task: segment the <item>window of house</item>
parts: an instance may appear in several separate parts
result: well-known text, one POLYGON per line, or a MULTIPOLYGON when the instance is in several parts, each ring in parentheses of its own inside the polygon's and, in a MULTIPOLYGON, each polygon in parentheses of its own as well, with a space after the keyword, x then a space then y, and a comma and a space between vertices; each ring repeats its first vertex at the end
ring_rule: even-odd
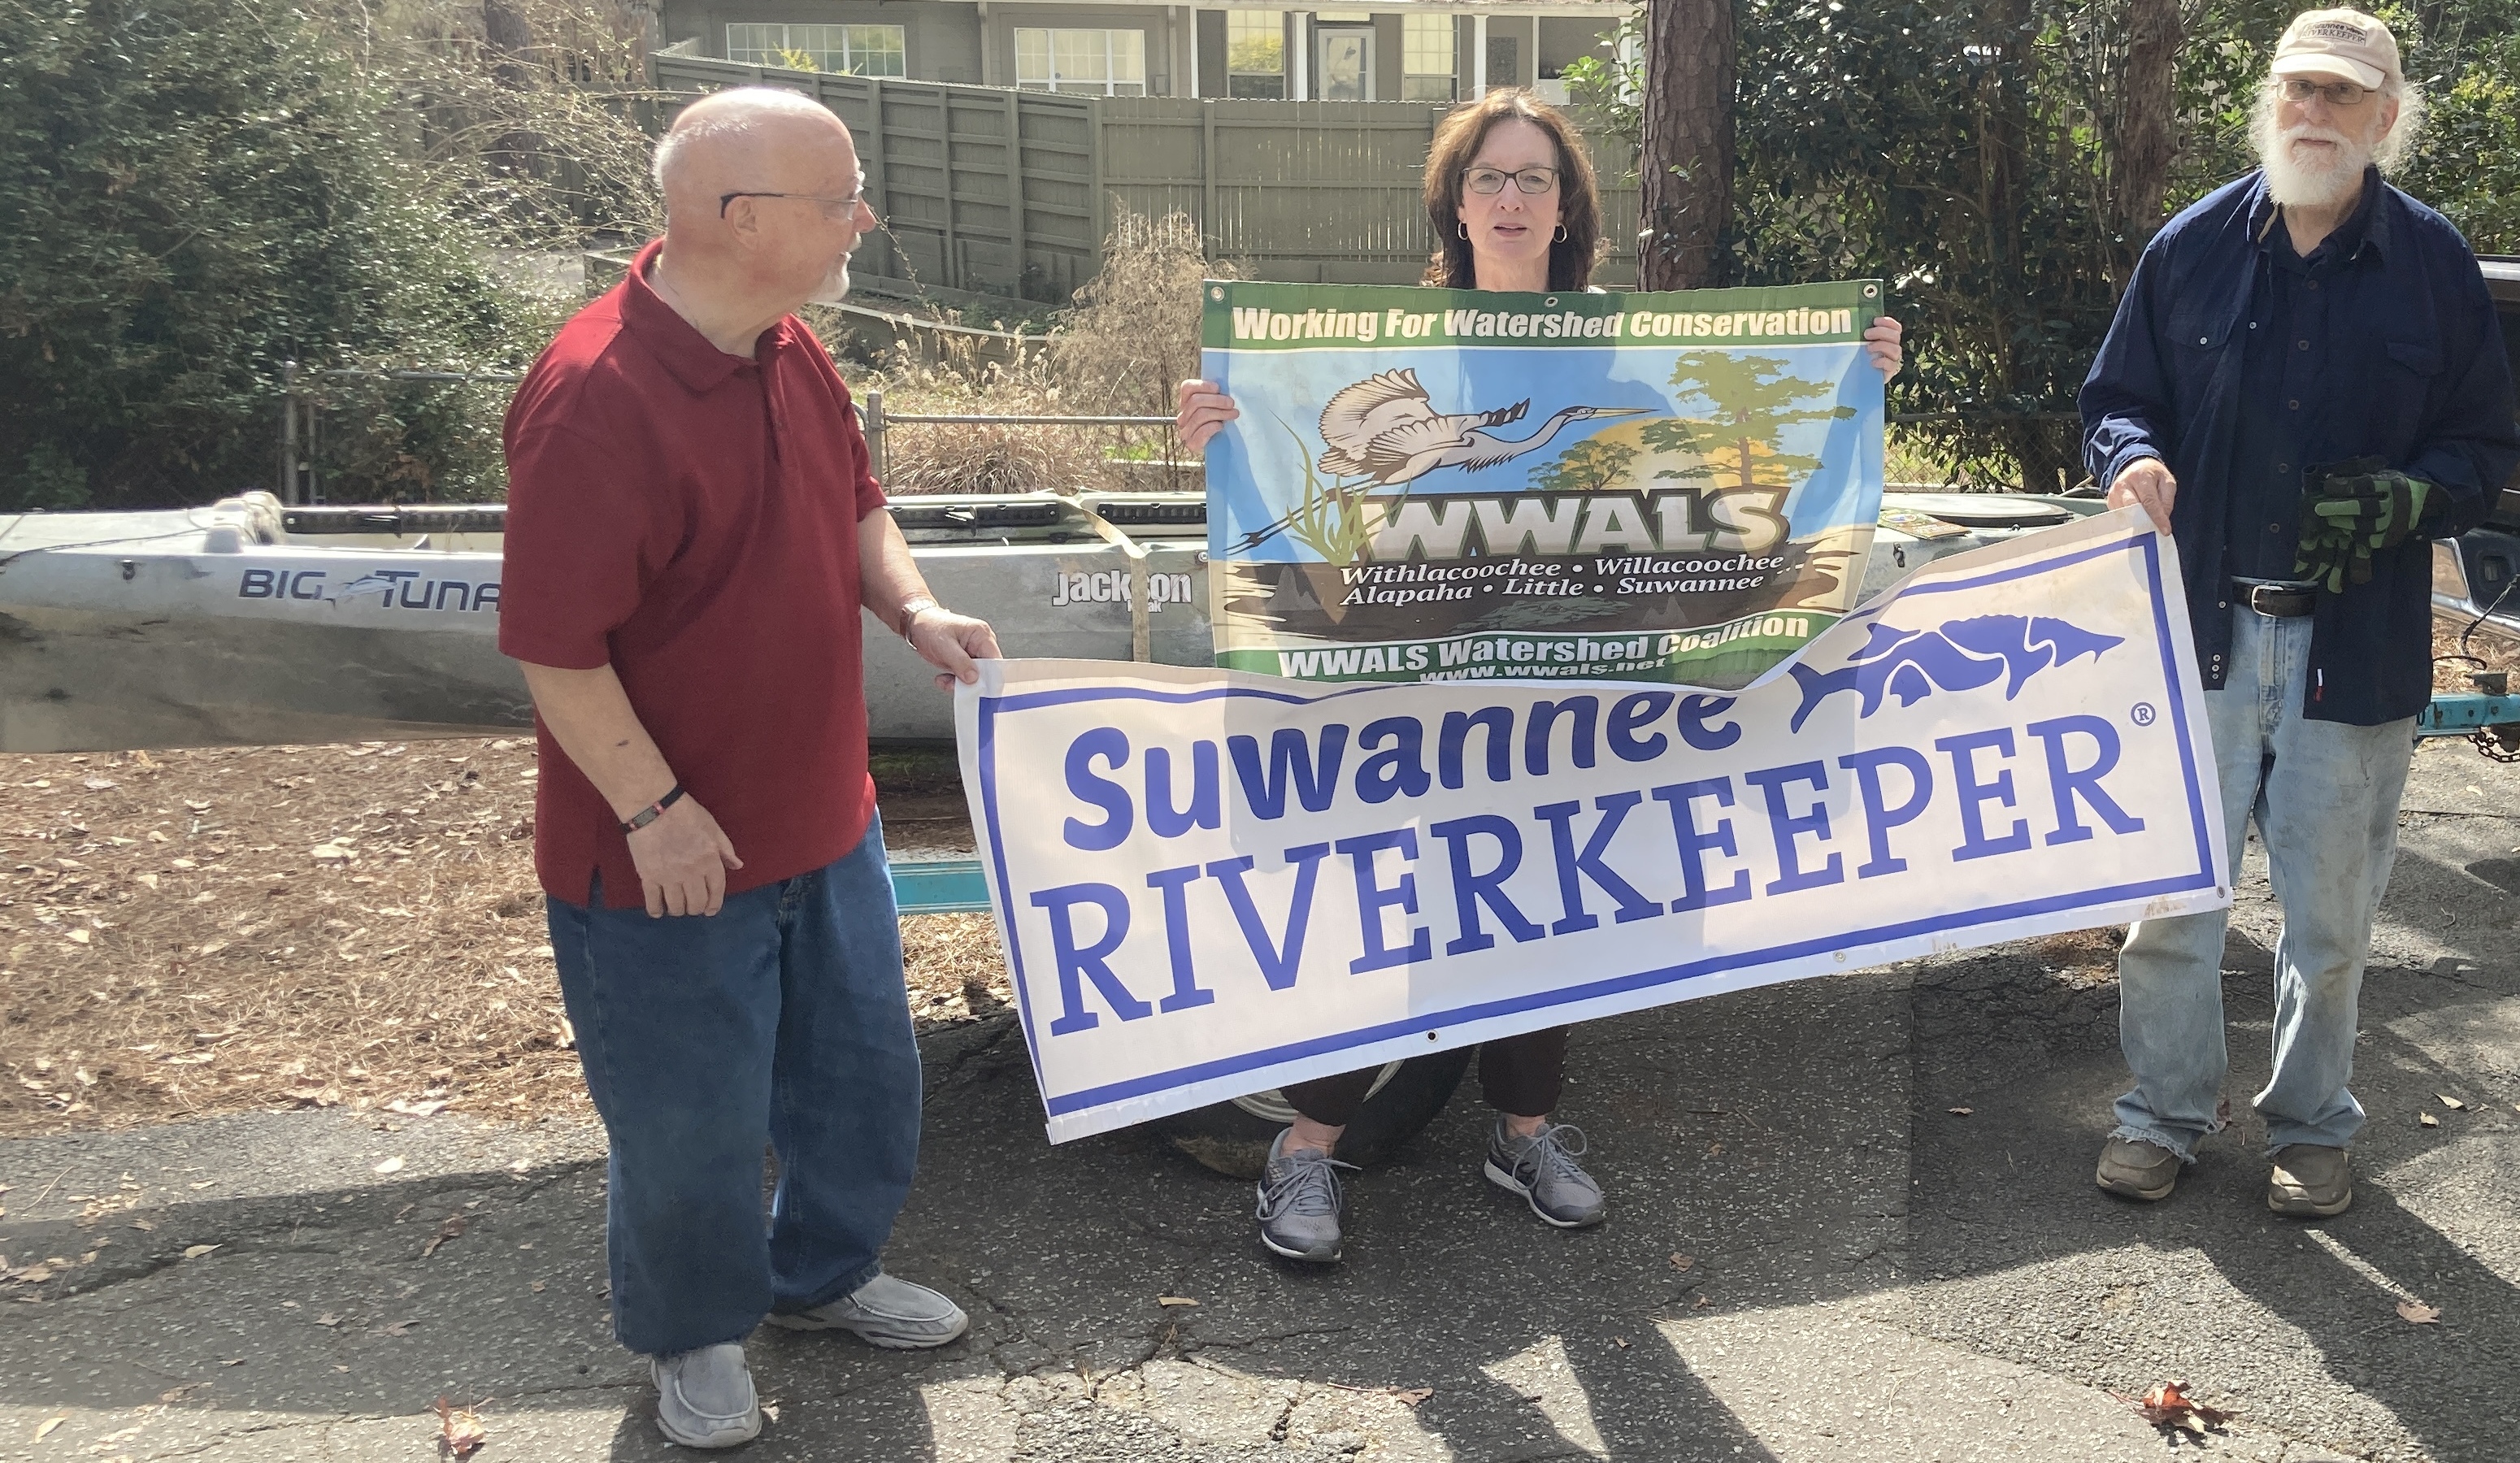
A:
POLYGON ((737 62, 839 74, 897 77, 906 75, 906 27, 901 25, 835 24, 730 23, 727 27, 728 58, 737 62))
POLYGON ((1145 31, 1134 29, 1057 29, 1018 27, 1014 31, 1017 87, 1023 88, 1108 96, 1137 96, 1146 95, 1145 31))
POLYGON ((1228 97, 1281 99, 1286 95, 1283 15, 1277 11, 1232 10, 1227 14, 1227 44, 1228 97))
POLYGON ((1403 100, 1447 102, 1457 99, 1455 19, 1450 15, 1403 16, 1403 100))

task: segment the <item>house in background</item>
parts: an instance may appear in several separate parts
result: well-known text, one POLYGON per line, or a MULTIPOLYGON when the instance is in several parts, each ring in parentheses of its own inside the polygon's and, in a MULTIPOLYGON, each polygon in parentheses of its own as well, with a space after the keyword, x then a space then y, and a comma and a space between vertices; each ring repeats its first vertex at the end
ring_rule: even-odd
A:
POLYGON ((1499 86, 1529 86, 1553 101, 1565 101, 1562 70, 1579 57, 1603 55, 1604 37, 1637 8, 1634 0, 1383 0, 1316 9, 1053 0, 661 0, 657 39, 680 53, 835 73, 1004 86, 1090 95, 1449 103, 1499 86))

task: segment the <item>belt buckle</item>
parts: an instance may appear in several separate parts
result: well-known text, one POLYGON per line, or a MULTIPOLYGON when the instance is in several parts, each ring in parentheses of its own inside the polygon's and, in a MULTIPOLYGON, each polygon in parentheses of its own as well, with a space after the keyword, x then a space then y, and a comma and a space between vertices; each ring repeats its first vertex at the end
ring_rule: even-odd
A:
POLYGON ((2295 603, 2305 591, 2273 585, 2254 584, 2246 586, 2248 607, 2254 612, 2271 617, 2293 617, 2301 611, 2278 609, 2274 605, 2295 603))

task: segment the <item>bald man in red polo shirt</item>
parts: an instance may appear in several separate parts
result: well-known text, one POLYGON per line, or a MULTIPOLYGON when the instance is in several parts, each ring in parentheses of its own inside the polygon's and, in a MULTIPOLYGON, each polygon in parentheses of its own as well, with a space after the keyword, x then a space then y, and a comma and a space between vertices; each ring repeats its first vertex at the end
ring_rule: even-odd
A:
POLYGON ((741 1344, 761 1319, 798 1329, 844 1329, 884 1348, 939 1347, 962 1335, 968 1318, 946 1296, 884 1274, 878 1259, 916 1165, 921 1090, 895 915, 866 759, 860 609, 907 639, 947 687, 999 651, 989 626, 937 605, 887 512, 844 384, 794 308, 842 295, 851 249, 875 223, 848 130, 823 107, 787 91, 742 88, 706 98, 684 111, 655 153, 669 227, 612 289, 564 327, 520 386, 505 426, 511 476, 500 646, 523 665, 541 736, 536 854, 564 999, 610 1147, 608 1245, 615 1336, 653 1359, 661 1430, 679 1444, 728 1447, 757 1435, 761 1417, 741 1344), (769 1224, 760 1212, 765 1140, 781 1160, 769 1224))

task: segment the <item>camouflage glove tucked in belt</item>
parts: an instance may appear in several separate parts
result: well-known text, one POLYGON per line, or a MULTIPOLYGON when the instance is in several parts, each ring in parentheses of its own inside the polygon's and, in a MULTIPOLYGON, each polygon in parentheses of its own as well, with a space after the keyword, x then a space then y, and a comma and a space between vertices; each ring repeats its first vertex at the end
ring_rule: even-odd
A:
POLYGON ((2432 483, 2389 468, 2381 458, 2360 458, 2308 470, 2294 575, 2320 581, 2331 594, 2341 592, 2347 583, 2362 584, 2371 579, 2370 554, 2397 547, 2414 534, 2431 501, 2432 483))

